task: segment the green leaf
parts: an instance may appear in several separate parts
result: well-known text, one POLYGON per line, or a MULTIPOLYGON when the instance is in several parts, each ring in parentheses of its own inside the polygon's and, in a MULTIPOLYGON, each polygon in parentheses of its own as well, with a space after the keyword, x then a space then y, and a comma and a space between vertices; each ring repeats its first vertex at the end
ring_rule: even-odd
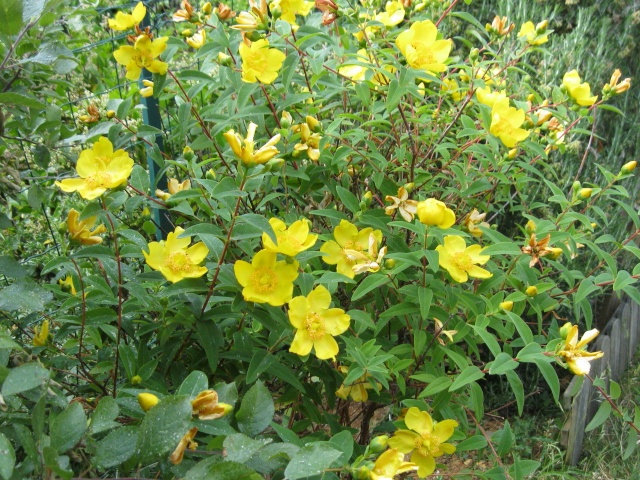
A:
POLYGON ((226 458, 231 461, 241 463, 245 463, 263 447, 271 443, 271 439, 257 439, 255 440, 243 434, 237 433, 226 437, 223 443, 223 446, 226 451, 226 458))
POLYGON ((10 311, 23 310, 29 312, 38 312, 43 310, 45 305, 52 299, 53 295, 50 291, 45 289, 37 284, 32 280, 28 278, 24 278, 17 281, 13 284, 1 290, 0 291, 0 310, 10 311))
POLYGON ((281 425, 274 422, 271 422, 270 426, 277 434, 280 438, 284 442, 301 447, 305 444, 298 436, 298 435, 291 430, 281 425))
POLYGON ((184 476, 184 480, 263 480, 263 477, 247 466, 234 462, 228 461, 224 461, 219 457, 213 456, 199 463, 188 471, 184 476))
POLYGON ((423 319, 427 319, 429 314, 430 309, 433 297, 433 291, 425 287, 419 286, 418 289, 418 298, 420 309, 420 314, 423 319))
POLYGON ((149 174, 144 168, 139 165, 135 165, 131 173, 130 178, 130 182, 132 186, 144 193, 148 192, 150 187, 149 174))
POLYGON ((284 473, 287 480, 296 480, 322 474, 326 468, 330 468, 333 462, 339 458, 342 454, 341 452, 324 443, 317 443, 308 445, 300 449, 293 457, 287 466, 284 473))
POLYGON ((269 222, 264 216, 256 214, 245 214, 237 218, 239 223, 245 223, 267 234, 272 241, 277 244, 277 238, 269 222))
POLYGON ((8 349, 13 350, 18 350, 20 351, 24 349, 19 345, 19 344, 9 337, 10 336, 0 334, 0 350, 8 349))
POLYGON ((518 410, 518 414, 522 415, 524 404, 524 388, 521 379, 515 371, 511 370, 505 373, 516 399, 518 410))
POLYGON ((221 345, 222 334, 220 328, 216 323, 209 321, 201 321, 197 323, 197 340, 204 350, 211 373, 213 373, 217 370, 218 358, 221 345))
POLYGON ((192 413, 191 399, 185 395, 184 396, 166 397, 154 407, 147 412, 140 427, 136 450, 140 462, 153 461, 170 451, 174 450, 180 440, 189 430, 192 413))
POLYGON ((253 383, 258 379, 259 375, 268 370, 274 362, 277 359, 266 350, 258 349, 254 354, 249 364, 247 371, 246 383, 250 384, 253 383))
POLYGON ((112 431, 102 440, 97 443, 96 449, 96 453, 91 462, 96 468, 103 469, 111 468, 119 465, 131 458, 135 452, 138 438, 138 426, 124 426, 112 431))
POLYGON ((636 448, 638 443, 638 433, 634 429, 630 428, 628 431, 627 444, 624 452, 622 456, 622 460, 626 460, 632 455, 636 448))
POLYGON ((236 414, 236 418, 239 430, 249 436, 254 436, 262 432, 272 421, 275 411, 273 400, 271 394, 262 382, 257 382, 245 395, 242 401, 241 405, 236 414))
POLYGON ((600 405, 596 413, 593 418, 588 424, 585 428, 585 432, 588 432, 598 427, 604 423, 608 418, 611 413, 612 409, 611 405, 608 401, 603 401, 600 405))
POLYGON ((82 437, 87 426, 87 419, 81 404, 77 402, 73 402, 60 414, 51 421, 50 432, 50 443, 60 454, 65 452, 70 449, 78 443, 82 437))
POLYGON ((615 400, 619 398, 621 394, 621 390, 620 385, 616 382, 612 380, 610 380, 610 395, 613 400, 615 400))
POLYGON ((13 446, 4 434, 0 433, 0 475, 4 480, 8 480, 11 478, 15 464, 16 459, 15 452, 13 446))
POLYGON ((536 358, 534 361, 538 367, 550 388, 554 399, 557 404, 559 397, 560 389, 560 385, 556 370, 550 364, 546 357, 541 359, 536 358))
POLYGON ((5 397, 18 394, 40 386, 46 383, 50 376, 50 371, 38 364, 34 363, 27 363, 10 370, 10 371, 2 386, 2 395, 5 397))
POLYGON ((371 291, 378 288, 383 285, 388 284, 391 280, 386 275, 382 274, 371 274, 362 281, 354 291, 350 300, 354 301, 358 300, 371 291))
POLYGON ((46 106, 38 100, 36 98, 17 93, 9 92, 2 92, 0 95, 0 104, 12 105, 38 109, 44 109, 46 106))
POLYGON ((206 374, 198 370, 194 370, 187 376, 178 389, 176 393, 178 395, 187 395, 191 398, 193 398, 203 391, 208 389, 208 379, 206 374))
POLYGON ((475 450, 479 450, 488 446, 486 438, 482 435, 475 435, 464 440, 456 445, 456 452, 468 451, 475 450))
POLYGON ((472 382, 480 379, 484 377, 485 375, 479 368, 474 365, 472 365, 465 368, 456 378, 452 384, 449 388, 449 393, 457 390, 472 382))
POLYGON ((19 33, 23 24, 23 4, 22 0, 3 0, 0 4, 0 17, 2 20, 0 23, 0 34, 7 35, 15 35, 19 33))
POLYGON ((504 374, 508 371, 512 370, 518 367, 519 363, 512 358, 509 354, 502 352, 496 357, 489 370, 489 374, 499 375, 504 374))
POLYGON ((346 208, 354 214, 360 211, 360 206, 358 200, 353 193, 346 189, 340 186, 336 186, 336 191, 339 198, 346 208))
POLYGON ((489 246, 482 249, 481 254, 484 255, 519 255, 522 253, 519 246, 512 242, 501 242, 489 246))
POLYGON ((70 480, 73 476, 73 472, 70 467, 69 462, 69 456, 59 456, 55 448, 48 446, 42 449, 42 456, 46 467, 63 480, 70 480))
POLYGON ((92 435, 120 426, 120 423, 114 421, 117 417, 119 413, 119 408, 116 400, 109 396, 104 396, 99 402, 91 418, 89 429, 89 433, 92 435))
POLYGON ((505 423, 503 429, 495 434, 495 436, 499 436, 499 441, 496 450, 497 454, 501 457, 504 457, 511 449, 514 443, 514 436, 508 420, 505 420, 505 423))
POLYGON ((449 388, 453 382, 452 378, 446 377, 438 377, 433 381, 420 393, 419 398, 421 398, 434 395, 449 388))
POLYGON ((28 273, 14 258, 7 256, 0 256, 0 272, 7 277, 16 279, 26 277, 28 273))

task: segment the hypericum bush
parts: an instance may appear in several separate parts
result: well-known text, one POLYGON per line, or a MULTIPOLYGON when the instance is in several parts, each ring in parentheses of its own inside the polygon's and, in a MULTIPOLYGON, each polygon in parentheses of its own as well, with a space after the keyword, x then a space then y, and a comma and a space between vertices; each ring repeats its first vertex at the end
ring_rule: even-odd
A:
POLYGON ((630 87, 617 70, 598 96, 574 69, 546 95, 527 82, 531 59, 551 54, 543 49, 552 32, 541 18, 517 27, 498 16, 486 28, 469 13, 455 10, 459 1, 345 3, 321 0, 258 2, 236 15, 228 6, 184 2, 173 18, 181 34, 161 37, 140 25, 146 12, 142 3, 108 20, 110 28, 128 33, 112 54, 132 81, 152 71, 140 93, 147 108, 160 98, 173 122, 168 141, 185 149, 175 158, 156 148, 156 128, 129 122, 133 102, 112 100, 76 164, 77 178, 59 178, 57 195, 78 195, 87 200, 68 212, 69 246, 41 272, 55 277, 43 286, 9 271, 15 282, 0 291, 0 308, 17 326, 23 344, 34 322, 32 348, 18 345, 6 332, 0 345, 5 367, 2 394, 12 422, 0 431, 0 443, 14 455, 0 461, 0 477, 130 474, 192 479, 392 478, 405 471, 423 478, 435 472, 441 456, 490 448, 497 464, 487 473, 465 469, 459 475, 524 478, 540 465, 511 453, 513 438, 508 424, 491 439, 483 428, 483 379, 505 375, 521 413, 526 391, 517 369, 521 363, 535 363, 557 403, 561 387, 554 363, 584 377, 598 354, 585 349, 596 334, 589 297, 610 288, 640 299, 634 284, 640 269, 619 270, 615 258, 624 251, 640 257, 634 242, 640 222, 624 184, 637 165, 632 161, 616 172, 600 164, 604 183, 576 177, 571 190, 563 191, 548 160, 588 130, 594 110, 630 87), (145 142, 155 171, 170 177, 166 191, 150 183, 148 171, 125 152, 136 138, 145 142), (608 236, 605 206, 613 202, 631 217, 633 228, 625 239, 608 236), (154 239, 158 210, 168 214, 171 226, 154 239), (466 22, 468 36, 451 38, 449 23, 466 22), (588 250, 598 261, 584 270, 575 263, 588 250), (578 342, 580 323, 589 330, 578 342))

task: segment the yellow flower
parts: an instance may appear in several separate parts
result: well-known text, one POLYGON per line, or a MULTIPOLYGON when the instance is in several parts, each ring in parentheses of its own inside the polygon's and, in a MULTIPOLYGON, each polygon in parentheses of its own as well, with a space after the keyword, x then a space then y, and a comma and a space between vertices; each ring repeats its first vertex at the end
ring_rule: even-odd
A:
POLYGON ((350 316, 345 313, 343 309, 337 308, 329 308, 331 303, 331 296, 329 292, 324 286, 320 285, 306 296, 298 296, 289 301, 288 317, 293 327, 297 329, 289 351, 301 356, 308 355, 313 348, 317 357, 322 360, 333 358, 338 354, 339 348, 334 336, 342 334, 349 328, 350 316))
POLYGON ((408 199, 409 194, 404 186, 398 189, 397 196, 386 195, 385 201, 392 202, 392 205, 385 207, 385 215, 394 215, 396 208, 404 220, 408 222, 412 222, 417 212, 418 201, 408 199))
POLYGON ((305 151, 310 160, 316 161, 319 159, 320 155, 319 143, 322 138, 320 134, 316 132, 312 133, 309 123, 313 120, 316 120, 313 117, 307 116, 307 123, 300 124, 293 127, 291 131, 300 133, 300 142, 294 146, 294 157, 305 151))
POLYGON ((392 1, 388 1, 385 7, 385 11, 380 13, 376 15, 375 20, 383 24, 387 27, 392 27, 401 23, 404 19, 405 14, 405 10, 403 4, 399 1, 396 0, 392 1))
POLYGON ((452 454, 455 450, 455 446, 445 442, 452 436, 458 424, 455 420, 447 419, 435 424, 429 414, 420 410, 416 407, 410 407, 404 419, 409 430, 397 430, 388 443, 391 448, 396 449, 403 454, 412 452, 411 462, 418 466, 418 477, 425 477, 433 473, 436 465, 435 458, 447 453, 452 454))
POLYGON ((496 15, 493 20, 491 24, 486 24, 486 29, 489 33, 493 33, 499 36, 504 36, 511 32, 515 27, 515 23, 509 23, 507 16, 501 17, 496 15))
POLYGON ((191 402, 193 410, 193 415, 197 415, 200 420, 211 420, 223 417, 229 413, 234 408, 230 405, 225 403, 218 403, 218 393, 214 390, 204 390, 197 395, 195 399, 191 402))
POLYGON ((436 226, 443 229, 450 228, 455 222, 455 213, 447 207, 445 203, 434 198, 429 198, 423 201, 417 203, 417 214, 420 221, 424 224, 430 226, 436 226))
POLYGON ((259 164, 263 164, 267 162, 280 152, 275 146, 280 140, 280 133, 274 136, 262 147, 254 152, 255 147, 254 138, 257 127, 256 123, 250 122, 247 132, 247 137, 243 139, 241 136, 232 129, 224 133, 223 135, 235 154, 242 162, 247 167, 251 167, 259 164))
POLYGON ((143 34, 137 37, 133 46, 127 45, 122 46, 112 54, 118 63, 126 67, 126 78, 130 80, 137 80, 142 72, 142 68, 146 68, 150 72, 162 75, 166 74, 168 68, 168 64, 157 59, 166 48, 168 37, 164 37, 158 38, 152 41, 149 35, 143 34))
POLYGON ((200 30, 189 38, 186 39, 187 44, 193 48, 197 50, 201 48, 204 44, 206 40, 206 33, 204 29, 200 29, 200 30))
POLYGON ((166 201, 173 195, 179 192, 188 190, 191 188, 191 184, 189 178, 181 182, 174 178, 169 178, 168 183, 168 192, 165 192, 159 189, 156 190, 155 195, 164 201, 166 201))
POLYGON ((145 98, 147 98, 153 96, 154 82, 146 79, 145 78, 142 82, 144 86, 143 88, 139 90, 140 95, 145 98))
POLYGON ((249 46, 244 42, 240 44, 239 51, 242 61, 242 81, 249 83, 254 83, 258 81, 265 84, 271 84, 276 80, 285 58, 285 54, 274 48, 269 48, 269 43, 267 39, 263 39, 255 42, 251 42, 249 46))
POLYGON ((293 291, 293 282, 298 276, 298 262, 289 263, 285 261, 276 261, 277 253, 262 250, 255 254, 251 264, 241 260, 235 261, 234 272, 236 277, 243 289, 242 293, 245 300, 258 303, 267 303, 273 306, 281 306, 291 300, 293 291))
POLYGON ((577 104, 581 106, 592 106, 597 100, 598 96, 592 96, 589 84, 587 82, 581 83, 581 79, 578 72, 574 69, 564 75, 562 84, 577 104))
POLYGON ((444 335, 448 338, 450 342, 454 342, 454 335, 458 333, 458 330, 444 330, 444 325, 438 318, 434 318, 435 327, 434 332, 436 336, 438 341, 441 345, 445 345, 445 343, 441 336, 444 335))
POLYGON ((155 395, 150 393, 144 392, 138 393, 137 399, 140 406, 146 413, 148 411, 160 402, 159 398, 155 395))
POLYGON ((461 100, 466 94, 460 89, 458 82, 452 78, 448 78, 443 80, 443 84, 441 87, 441 91, 450 94, 453 100, 457 102, 461 100))
POLYGON ((168 234, 166 241, 148 243, 149 253, 143 251, 144 256, 147 264, 153 269, 161 272, 166 279, 173 283, 175 283, 185 278, 199 278, 207 273, 207 268, 199 265, 206 257, 209 251, 203 242, 199 242, 189 247, 191 240, 190 236, 178 238, 185 230, 180 227, 176 227, 175 231, 168 234))
POLYGON ((32 341, 33 345, 37 347, 45 346, 48 342, 49 338, 49 320, 44 320, 40 327, 34 326, 34 333, 32 341))
POLYGON ((404 461, 405 454, 396 449, 388 449, 376 459, 373 469, 369 472, 370 480, 393 480, 396 475, 406 472, 418 469, 416 464, 404 461))
POLYGON ((170 462, 176 465, 180 464, 182 462, 185 450, 188 448, 191 450, 195 450, 198 445, 194 440, 197 433, 198 429, 197 427, 192 427, 181 439, 178 445, 169 458, 170 462))
POLYGON ((631 85, 631 78, 626 78, 619 84, 619 80, 622 74, 620 70, 616 69, 612 75, 609 83, 605 84, 603 88, 603 93, 608 93, 619 94, 623 93, 629 89, 631 85))
POLYGON ((271 252, 280 253, 287 256, 293 257, 314 245, 317 239, 317 235, 309 233, 309 224, 307 220, 298 220, 293 223, 287 228, 286 224, 281 220, 276 218, 271 218, 269 222, 277 238, 277 244, 275 244, 267 234, 263 232, 262 239, 264 249, 271 252))
POLYGON ((507 148, 512 148, 519 142, 524 140, 529 136, 530 132, 519 127, 525 122, 525 114, 523 110, 510 107, 508 98, 504 98, 496 100, 492 108, 492 121, 490 127, 490 133, 499 138, 507 148))
POLYGON ((117 11, 115 19, 109 19, 108 22, 110 28, 117 31, 124 31, 132 28, 139 24, 144 18, 146 14, 146 8, 142 2, 139 2, 133 10, 131 14, 127 14, 117 11))
POLYGON ((67 221, 67 228, 72 242, 76 242, 80 244, 89 245, 101 244, 102 240, 98 235, 107 231, 105 225, 100 225, 91 231, 98 217, 91 217, 81 221, 79 221, 79 213, 75 209, 71 209, 68 214, 67 221))
POLYGON ((497 91, 493 92, 490 87, 486 86, 485 88, 480 87, 475 90, 476 97, 479 102, 492 108, 497 101, 507 99, 506 92, 504 91, 497 91))
POLYGON ((477 209, 473 209, 469 214, 467 214, 464 220, 464 224, 468 231, 475 237, 479 237, 483 234, 482 230, 478 228, 478 225, 489 229, 490 225, 488 223, 483 221, 487 215, 485 211, 485 213, 480 214, 477 209))
POLYGON ((518 34, 518 38, 524 37, 529 45, 542 45, 548 41, 548 35, 540 34, 539 35, 538 31, 544 32, 546 25, 542 22, 535 26, 534 26, 533 22, 529 21, 523 24, 518 34), (544 26, 545 28, 540 28, 544 26))
POLYGON ((556 355, 561 359, 560 363, 564 362, 573 374, 581 376, 589 373, 590 369, 590 361, 600 358, 605 354, 602 352, 587 352, 586 345, 596 338, 600 332, 596 329, 592 329, 583 334, 582 338, 578 342, 578 325, 572 325, 568 323, 562 328, 566 331, 568 330, 564 345, 560 345, 556 355))
POLYGON ((77 292, 74 285, 72 276, 68 274, 64 280, 62 278, 58 280, 58 282, 60 286, 62 291, 75 295, 77 294, 77 292))
POLYGON ((314 2, 303 0, 274 0, 270 5, 270 9, 273 10, 280 8, 281 12, 281 19, 292 25, 296 25, 296 15, 306 16, 310 13, 311 9, 314 5, 314 2))
POLYGON ((463 282, 467 281, 469 277, 485 279, 493 276, 490 272, 478 266, 484 264, 490 259, 490 255, 481 255, 482 247, 479 245, 472 245, 467 248, 465 240, 462 237, 449 235, 444 237, 444 245, 439 245, 436 249, 439 253, 439 265, 448 271, 453 279, 457 282, 463 282))
POLYGON ((76 165, 76 170, 80 178, 65 179, 54 183, 65 192, 72 192, 77 191, 85 199, 92 200, 103 194, 106 190, 115 188, 126 183, 133 168, 134 162, 125 151, 121 149, 114 152, 112 143, 105 137, 101 137, 90 149, 82 150, 76 165))
MULTIPOLYGON (((368 399, 368 394, 367 390, 374 388, 368 380, 371 374, 367 373, 366 374, 357 379, 356 381, 349 385, 342 384, 339 389, 335 392, 336 396, 345 400, 350 397, 357 402, 366 402, 368 399)), ((345 366, 340 366, 338 369, 341 373, 347 375, 349 368, 345 366)), ((376 382, 379 387, 382 386, 376 382)))
POLYGON ((396 44, 404 56, 411 67, 433 73, 440 73, 445 71, 447 67, 444 63, 449 56, 452 45, 452 40, 436 40, 438 32, 436 26, 429 20, 416 22, 411 25, 410 29, 403 32, 396 38, 396 44))
POLYGON ((368 227, 360 231, 352 224, 346 220, 341 220, 340 224, 334 230, 333 236, 335 240, 327 241, 321 246, 320 251, 325 254, 322 258, 325 263, 337 266, 337 272, 354 279, 356 273, 354 269, 358 263, 354 253, 370 252, 371 248, 371 243, 375 243, 376 247, 382 240, 382 234, 380 230, 374 230, 368 227))

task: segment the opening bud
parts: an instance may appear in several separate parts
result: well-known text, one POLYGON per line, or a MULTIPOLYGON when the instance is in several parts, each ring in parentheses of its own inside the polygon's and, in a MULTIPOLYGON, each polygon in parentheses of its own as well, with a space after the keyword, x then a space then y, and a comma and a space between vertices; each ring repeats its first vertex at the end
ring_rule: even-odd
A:
POLYGON ((160 402, 159 398, 155 394, 148 393, 142 392, 144 393, 139 393, 137 399, 140 406, 146 413, 148 411, 160 402))
POLYGON ((506 311, 512 311, 514 304, 514 302, 512 301, 505 301, 500 303, 500 308, 506 311))
POLYGON ((570 331, 572 327, 572 324, 569 322, 567 322, 560 328, 559 333, 561 337, 561 338, 566 339, 566 338, 570 331))
POLYGON ((632 172, 637 166, 637 161, 630 161, 622 166, 621 171, 622 174, 628 174, 632 172))
POLYGON ((577 195, 580 200, 585 200, 591 197, 593 190, 592 188, 582 188, 578 191, 577 195))

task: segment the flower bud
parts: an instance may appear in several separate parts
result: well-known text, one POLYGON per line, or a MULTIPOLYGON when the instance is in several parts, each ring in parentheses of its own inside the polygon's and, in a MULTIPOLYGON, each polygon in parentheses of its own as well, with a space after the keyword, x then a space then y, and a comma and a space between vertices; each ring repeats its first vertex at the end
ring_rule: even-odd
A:
POLYGON ((144 207, 142 211, 142 218, 146 220, 147 220, 151 218, 151 213, 148 207, 144 207))
POLYGON ((180 34, 185 37, 189 37, 193 36, 194 33, 192 29, 187 29, 189 28, 185 29, 184 29, 180 34))
POLYGON ((509 150, 507 156, 508 159, 512 160, 516 158, 518 151, 518 149, 516 148, 512 148, 514 149, 509 150))
POLYGON ((265 171, 270 172, 272 172, 277 171, 281 169, 285 162, 286 161, 282 158, 276 158, 269 160, 265 165, 265 171))
POLYGON ((478 48, 474 48, 472 49, 471 50, 469 56, 471 62, 475 62, 478 59, 479 55, 479 50, 478 48))
POLYGON ((566 338, 570 331, 572 327, 572 324, 569 322, 567 322, 560 328, 559 333, 561 338, 566 339, 566 338))
POLYGON ((415 183, 411 182, 406 184, 405 183, 404 187, 407 192, 407 193, 411 193, 414 189, 415 187, 415 183))
POLYGON ((512 311, 514 304, 514 302, 512 301, 505 301, 500 303, 500 308, 506 311, 512 311))
POLYGON ((389 436, 385 435, 380 435, 373 438, 370 442, 369 446, 372 453, 381 453, 386 449, 389 438, 389 436))
POLYGON ((188 146, 185 146, 182 153, 183 153, 183 157, 188 161, 194 160, 193 159, 195 155, 194 152, 192 148, 188 146))
POLYGON ((214 170, 213 169, 209 169, 205 174, 205 178, 208 180, 216 180, 216 174, 214 170))
POLYGON ((140 406, 146 413, 148 411, 160 402, 159 398, 155 395, 150 393, 146 393, 142 392, 144 393, 139 393, 137 398, 140 406))
POLYGON ((598 224, 594 222, 591 222, 590 225, 592 229, 594 229, 598 227, 598 224))
POLYGON ((622 174, 628 174, 632 172, 637 166, 637 161, 630 161, 622 166, 621 171, 622 174))
POLYGON ((525 294, 528 296, 532 297, 538 294, 538 290, 536 286, 530 286, 525 290, 525 294))
POLYGON ((374 466, 373 462, 364 462, 364 464, 352 469, 351 472, 354 480, 369 480, 371 477, 371 471, 374 466))
POLYGON ((139 385, 142 381, 142 377, 139 375, 134 375, 131 379, 131 384, 134 385, 139 385))
POLYGON ((543 20, 543 21, 538 23, 536 26, 536 32, 537 34, 541 34, 545 32, 548 26, 548 20, 543 20))
POLYGON ((366 191, 362 198, 362 203, 367 207, 369 207, 371 205, 372 199, 372 192, 370 191, 366 191))
MULTIPOLYGON (((211 2, 207 2, 202 6, 201 11, 206 15, 208 15, 212 13, 213 9, 211 2)), ((224 7, 229 8, 224 5, 221 4, 221 7, 224 7)))
POLYGON ((592 188, 582 188, 578 191, 577 195, 580 200, 585 200, 591 197, 593 190, 592 188))
POLYGON ((549 252, 547 255, 550 259, 555 260, 559 258, 563 253, 562 249, 558 247, 551 247, 550 249, 549 247, 549 252))
POLYGON ((107 118, 111 119, 116 117, 116 112, 113 110, 108 110, 106 114, 107 118))
POLYGON ((384 263, 384 267, 387 269, 391 269, 395 267, 396 263, 394 259, 385 259, 384 263))
POLYGON ((581 184, 580 182, 576 180, 573 184, 572 186, 572 190, 575 192, 576 192, 581 188, 581 184))
POLYGON ((314 117, 310 116, 306 116, 306 122, 310 130, 314 133, 318 133, 322 131, 322 124, 314 117))
POLYGON ((222 66, 230 66, 232 65, 232 61, 231 57, 223 52, 219 52, 217 56, 217 62, 222 66))
POLYGON ((529 235, 535 233, 536 229, 536 224, 531 220, 530 220, 526 223, 525 228, 525 232, 529 235))
POLYGON ((289 112, 285 111, 284 110, 281 116, 280 123, 280 124, 282 128, 289 129, 292 124, 293 120, 292 116, 289 112))

